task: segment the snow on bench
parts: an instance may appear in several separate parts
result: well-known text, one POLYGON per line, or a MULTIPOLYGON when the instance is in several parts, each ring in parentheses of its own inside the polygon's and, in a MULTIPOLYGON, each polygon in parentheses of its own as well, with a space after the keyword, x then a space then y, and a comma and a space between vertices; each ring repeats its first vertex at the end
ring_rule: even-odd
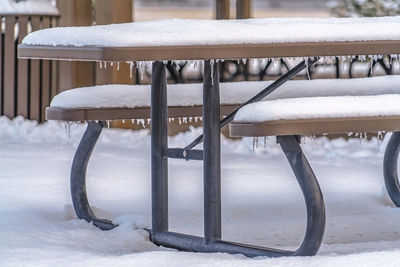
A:
MULTIPOLYGON (((333 133, 354 132, 362 133, 367 132, 389 131, 400 130, 400 94, 380 94, 378 95, 336 96, 310 97, 285 99, 269 100, 251 104, 248 105, 239 110, 230 126, 230 134, 233 136, 260 136, 333 133)), ((399 90, 400 87, 394 86, 399 90)))
MULTIPOLYGON (((47 111, 47 120, 53 120, 81 121, 90 120, 135 119, 150 117, 150 85, 105 85, 98 86, 78 88, 65 91, 54 97, 47 111)), ((380 77, 352 79, 294 80, 288 82, 265 98, 270 103, 276 103, 275 108, 281 104, 270 100, 306 97, 321 97, 346 95, 351 96, 394 94, 398 93, 400 89, 395 85, 400 83, 400 76, 385 76, 380 77)), ((168 95, 169 117, 177 117, 202 116, 202 84, 170 84, 167 89, 168 95)), ((260 91, 270 85, 270 81, 254 81, 250 82, 220 83, 221 99, 221 115, 227 115, 241 104, 245 102, 260 91)))

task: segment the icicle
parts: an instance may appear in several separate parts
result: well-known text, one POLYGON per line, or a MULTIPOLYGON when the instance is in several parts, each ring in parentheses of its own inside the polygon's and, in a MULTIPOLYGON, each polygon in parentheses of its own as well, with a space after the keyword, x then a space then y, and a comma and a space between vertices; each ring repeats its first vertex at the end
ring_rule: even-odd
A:
POLYGON ((99 66, 101 70, 102 68, 102 63, 103 62, 99 61, 99 66))
POLYGON ((211 84, 213 87, 214 83, 214 60, 210 60, 211 74, 211 84))
POLYGON ((187 117, 183 117, 182 120, 184 124, 187 124, 187 117))
POLYGON ((273 58, 272 61, 272 67, 273 71, 276 71, 277 65, 277 63, 276 58, 273 58))
POLYGON ((145 64, 145 62, 139 62, 138 65, 139 63, 139 67, 141 78, 142 81, 144 78, 145 64))
POLYGON ((150 125, 151 123, 151 119, 147 119, 147 124, 150 125))
POLYGON ((112 60, 110 63, 111 67, 113 67, 114 63, 112 60))
POLYGON ((172 122, 172 118, 169 118, 168 121, 170 124, 172 122))
POLYGON ((323 60, 323 69, 325 72, 326 68, 326 58, 324 55, 323 60))
POLYGON ((179 122, 179 125, 183 124, 182 123, 181 117, 178 118, 179 122))
POLYGON ((371 63, 370 64, 371 76, 373 76, 373 66, 374 58, 372 56, 370 57, 371 63))
POLYGON ((245 65, 247 63, 247 59, 242 59, 242 63, 245 65))
POLYGON ((143 119, 137 119, 136 122, 137 120, 137 125, 141 124, 144 129, 145 127, 145 120, 143 119))
POLYGON ((129 62, 130 66, 130 78, 134 77, 133 76, 133 70, 134 62, 130 61, 132 62, 129 62))
POLYGON ((120 67, 120 62, 117 62, 117 71, 119 71, 120 67))
POLYGON ((172 122, 176 121, 175 120, 175 118, 172 118, 172 122))
POLYGON ((195 119, 195 123, 197 123, 199 118, 197 116, 193 119, 195 119))
POLYGON ((192 123, 193 117, 189 117, 189 123, 192 123))
POLYGON ((108 119, 106 122, 107 128, 110 128, 110 121, 108 119))
POLYGON ((71 127, 70 122, 66 122, 65 124, 64 122, 65 130, 67 135, 69 140, 70 140, 71 134, 71 129, 70 129, 71 127))
POLYGON ((126 121, 125 120, 124 118, 122 121, 122 122, 124 125, 126 121))
POLYGON ((107 63, 108 62, 104 61, 104 68, 107 69, 107 63))
POLYGON ((353 135, 353 132, 349 132, 348 131, 347 136, 349 136, 349 137, 353 135))
POLYGON ((135 119, 131 119, 132 124, 135 124, 135 119))
POLYGON ((262 139, 265 139, 263 140, 264 142, 264 148, 266 148, 267 144, 267 137, 266 136, 262 139))
POLYGON ((178 63, 174 63, 175 69, 178 73, 180 69, 181 68, 179 64, 178 63))
POLYGON ((145 65, 146 63, 146 68, 149 73, 150 73, 152 65, 152 62, 146 61, 145 65))

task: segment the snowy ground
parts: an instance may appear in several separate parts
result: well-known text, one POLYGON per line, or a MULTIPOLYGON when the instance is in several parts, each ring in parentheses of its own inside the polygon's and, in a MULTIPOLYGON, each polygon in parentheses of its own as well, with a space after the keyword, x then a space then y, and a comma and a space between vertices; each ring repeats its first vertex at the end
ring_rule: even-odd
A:
MULTIPOLYGON (((306 139, 303 147, 318 178, 325 198, 327 211, 327 225, 324 241, 318 256, 271 259, 262 257, 251 259, 239 255, 186 253, 158 247, 149 242, 147 233, 144 229, 149 227, 150 215, 150 170, 149 155, 150 139, 147 131, 134 132, 126 130, 106 129, 96 149, 88 171, 88 194, 97 214, 114 220, 121 225, 110 232, 102 231, 75 217, 69 195, 69 170, 75 148, 83 131, 84 126, 72 126, 69 139, 63 124, 53 122, 38 126, 33 122, 18 118, 13 121, 0 117, 0 266, 152 266, 350 266, 397 266, 400 259, 400 209, 394 208, 385 191, 382 175, 382 160, 385 142, 352 140, 306 139)), ((265 149, 262 141, 254 152, 251 138, 240 141, 228 141, 223 139, 223 239, 283 248, 294 248, 303 237, 305 226, 305 209, 301 193, 282 153, 272 139, 268 141, 265 149)), ((170 160, 170 223, 173 231, 202 235, 202 168, 200 163, 170 160)), ((170 146, 184 145, 198 134, 199 130, 192 131, 170 138, 170 146)))

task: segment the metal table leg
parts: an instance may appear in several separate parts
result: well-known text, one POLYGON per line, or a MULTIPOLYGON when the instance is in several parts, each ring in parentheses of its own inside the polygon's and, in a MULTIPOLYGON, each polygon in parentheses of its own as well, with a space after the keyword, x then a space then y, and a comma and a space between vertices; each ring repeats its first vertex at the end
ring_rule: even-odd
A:
POLYGON ((220 129, 219 125, 220 115, 220 103, 219 80, 219 75, 217 63, 207 60, 204 67, 203 94, 203 133, 204 137, 203 150, 203 162, 204 204, 204 232, 205 242, 207 243, 221 239, 221 166, 220 143, 220 129))
POLYGON ((387 145, 384 157, 384 162, 383 166, 385 185, 391 199, 396 206, 400 208, 400 188, 398 176, 398 170, 397 165, 399 156, 400 148, 400 132, 393 132, 393 133, 387 145))
POLYGON ((298 138, 294 136, 284 136, 277 138, 298 181, 304 196, 307 209, 307 228, 303 242, 296 251, 287 251, 230 242, 221 240, 221 180, 220 147, 219 98, 218 67, 210 61, 206 61, 204 70, 203 101, 203 129, 204 137, 203 152, 190 150, 193 148, 175 149, 169 149, 167 142, 167 107, 165 65, 160 62, 153 63, 152 82, 152 197, 152 223, 151 240, 156 244, 185 251, 239 253, 250 257, 259 256, 277 257, 282 256, 308 256, 316 254, 322 242, 325 226, 325 209, 322 194, 314 174, 298 143, 298 138), (203 160, 204 180, 204 237, 193 236, 168 231, 168 196, 167 173, 167 157, 186 159, 203 160))
POLYGON ((96 226, 103 230, 110 230, 117 226, 110 221, 96 218, 90 207, 87 196, 86 189, 86 174, 88 163, 94 148, 105 124, 105 122, 98 122, 90 121, 76 151, 71 168, 70 185, 71 195, 74 208, 78 218, 86 220, 88 222, 92 222, 96 226))
POLYGON ((166 83, 166 65, 162 62, 154 62, 152 68, 151 101, 151 153, 152 205, 152 235, 167 231, 168 231, 168 161, 166 155, 165 157, 168 147, 168 117, 166 83))

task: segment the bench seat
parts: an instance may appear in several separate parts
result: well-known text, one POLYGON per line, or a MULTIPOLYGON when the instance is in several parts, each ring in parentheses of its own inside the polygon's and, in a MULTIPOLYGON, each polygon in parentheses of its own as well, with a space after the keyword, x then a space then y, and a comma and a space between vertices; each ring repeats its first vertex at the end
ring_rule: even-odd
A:
POLYGON ((313 134, 357 132, 362 133, 367 132, 390 131, 400 131, 400 94, 381 94, 383 95, 351 96, 340 96, 312 97, 285 99, 271 100, 250 104, 239 110, 230 126, 230 135, 234 137, 245 136, 256 136, 296 135, 313 134))
MULTIPOLYGON (((80 121, 126 119, 135 119, 150 118, 150 85, 105 85, 79 88, 65 91, 55 96, 46 111, 46 120, 80 121)), ((398 90, 395 84, 400 84, 400 76, 385 76, 372 78, 350 79, 297 80, 289 81, 263 100, 274 100, 284 98, 293 98, 317 96, 325 96, 348 95, 352 96, 365 95, 396 94, 398 90)), ((170 84, 168 88, 168 117, 189 117, 202 116, 202 84, 170 84)), ((271 81, 247 81, 249 82, 220 83, 221 107, 221 115, 227 115, 260 91, 270 85, 271 81)))

